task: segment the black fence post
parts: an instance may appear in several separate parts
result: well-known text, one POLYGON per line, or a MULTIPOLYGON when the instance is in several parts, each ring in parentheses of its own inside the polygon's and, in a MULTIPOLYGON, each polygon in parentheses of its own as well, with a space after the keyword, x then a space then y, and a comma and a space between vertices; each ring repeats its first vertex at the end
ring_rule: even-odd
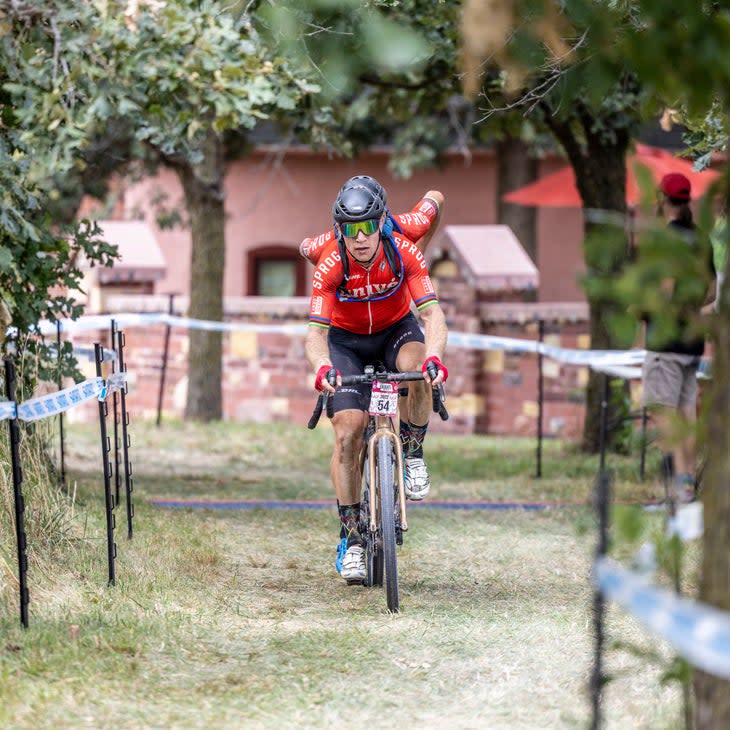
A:
MULTIPOLYGON (((120 466, 119 431, 119 402, 116 389, 112 394, 113 429, 114 455, 113 464, 115 504, 119 504, 120 498, 121 481, 120 466)), ((117 371, 116 362, 118 356, 116 351, 118 327, 115 320, 111 319, 111 348, 112 353, 111 368, 112 375, 117 371)))
MULTIPOLYGON (((544 381, 542 348, 540 348, 537 355, 538 375, 538 405, 537 428, 536 470, 536 478, 541 478, 542 474, 542 452, 543 430, 544 398, 544 381)), ((538 319, 538 341, 541 346, 544 340, 545 326, 545 321, 542 319, 538 319)))
MULTIPOLYGON (((27 542, 24 524, 24 516, 25 508, 22 487, 23 477, 19 454, 20 433, 16 417, 9 419, 10 450, 14 498, 18 567, 20 614, 20 620, 23 627, 28 628, 28 615, 29 593, 27 585, 27 542)), ((7 358, 4 362, 5 368, 5 383, 7 400, 11 402, 15 402, 15 382, 16 378, 14 363, 7 358)))
MULTIPOLYGON (((134 508, 132 499, 133 483, 131 464, 129 458, 129 454, 130 440, 128 432, 129 418, 126 406, 127 383, 125 379, 120 391, 121 412, 123 457, 126 499, 126 509, 128 533, 128 539, 132 539, 133 535, 133 524, 134 508)), ((123 331, 118 331, 118 345, 117 350, 119 365, 119 373, 125 375, 127 371, 124 361, 124 350, 125 340, 123 331)))
MULTIPOLYGON (((168 322, 166 325, 163 349, 163 356, 162 361, 158 395, 157 414, 156 424, 159 428, 161 424, 161 419, 164 389, 168 358, 171 326, 168 322)), ((174 311, 174 299, 177 294, 169 294, 168 314, 172 315, 174 311)))
MULTIPOLYGON (((601 403, 599 444, 600 450, 600 464, 596 482, 595 498, 599 529, 599 534, 596 551, 596 559, 606 555, 608 548, 608 536, 611 494, 611 479, 605 467, 605 461, 609 391, 608 375, 603 373, 603 393, 601 403)), ((592 713, 591 730, 598 730, 602 725, 602 691, 605 680, 603 665, 605 598, 600 588, 596 587, 594 591, 593 607, 594 645, 594 663, 590 682, 592 713)))
POLYGON ((647 432, 648 414, 647 409, 644 405, 641 412, 641 426, 640 449, 640 455, 639 476, 642 483, 645 479, 645 467, 647 444, 647 432))
MULTIPOLYGON (((114 540, 115 517, 114 512, 115 503, 111 487, 111 464, 109 460, 110 445, 106 427, 107 405, 105 400, 99 400, 99 415, 102 459, 106 516, 107 539, 108 581, 110 585, 115 585, 115 569, 116 547, 114 540)), ((103 348, 99 342, 94 344, 95 349, 96 371, 97 377, 102 377, 103 348)))
MULTIPOLYGON (((60 481, 63 491, 67 493, 67 487, 65 469, 65 444, 64 421, 64 415, 62 410, 58 415, 59 421, 60 453, 60 481)), ((61 339, 61 323, 57 320, 56 326, 57 365, 58 369, 57 382, 59 391, 63 389, 62 366, 61 339)))

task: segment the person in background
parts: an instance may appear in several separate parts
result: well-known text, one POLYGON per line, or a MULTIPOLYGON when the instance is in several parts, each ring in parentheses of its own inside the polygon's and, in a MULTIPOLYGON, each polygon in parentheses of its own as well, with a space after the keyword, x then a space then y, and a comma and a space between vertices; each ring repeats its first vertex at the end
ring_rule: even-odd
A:
POLYGON ((712 247, 713 262, 716 275, 716 286, 715 299, 710 306, 715 312, 719 307, 720 298, 724 280, 724 276, 727 259, 727 238, 728 236, 726 212, 724 210, 721 214, 717 216, 712 230, 710 233, 710 240, 712 247))
MULTIPOLYGON (((656 315, 646 317, 646 354, 642 374, 643 381, 642 402, 651 413, 658 433, 659 446, 671 457, 672 470, 670 499, 683 503, 694 500, 696 458, 693 432, 696 419, 697 387, 696 373, 705 345, 704 337, 697 331, 697 320, 705 303, 712 275, 711 261, 700 261, 697 270, 708 273, 700 283, 693 274, 666 280, 662 283, 662 290, 672 308, 678 315, 670 339, 660 331, 656 315), (681 439, 671 437, 675 426, 682 435, 681 439)), ((691 183, 687 177, 679 173, 671 173, 664 176, 660 183, 659 214, 665 218, 668 227, 691 247, 699 258, 709 259, 698 238, 691 209, 691 183)))

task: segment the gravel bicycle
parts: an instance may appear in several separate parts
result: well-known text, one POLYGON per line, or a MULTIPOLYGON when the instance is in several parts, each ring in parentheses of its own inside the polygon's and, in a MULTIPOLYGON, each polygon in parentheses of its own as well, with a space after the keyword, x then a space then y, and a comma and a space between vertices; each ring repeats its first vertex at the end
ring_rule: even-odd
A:
MULTIPOLYGON (((342 376, 341 385, 366 384, 370 385, 371 395, 363 449, 360 457, 362 484, 359 531, 363 538, 366 561, 366 577, 364 581, 357 581, 368 587, 385 585, 387 609, 396 614, 400 609, 396 546, 403 544, 403 535, 408 529, 406 506, 402 444, 399 433, 399 399, 409 391, 398 384, 403 382, 423 380, 423 374, 417 371, 388 372, 368 364, 362 374, 342 376)), ((319 397, 308 426, 311 430, 316 427, 323 409, 332 417, 332 400, 324 391, 319 397)), ((432 408, 444 420, 448 419, 443 386, 439 385, 432 392, 432 408)), ((437 376, 437 367, 431 363, 427 372, 432 379, 437 376)), ((333 369, 327 380, 334 385, 335 377, 333 369)))

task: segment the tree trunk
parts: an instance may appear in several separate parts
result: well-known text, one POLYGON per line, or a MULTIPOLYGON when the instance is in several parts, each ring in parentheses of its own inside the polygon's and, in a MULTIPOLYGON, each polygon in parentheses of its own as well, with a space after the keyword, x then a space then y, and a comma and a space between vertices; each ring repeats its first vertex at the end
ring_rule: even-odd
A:
MULTIPOLYGON (((616 213, 620 217, 626 216, 626 156, 630 139, 627 129, 619 128, 608 134, 586 109, 578 109, 574 120, 562 123, 552 118, 545 119, 553 133, 563 146, 573 167, 585 214, 594 209, 616 213)), ((588 276, 609 280, 619 275, 628 260, 628 244, 623 227, 594 221, 584 218, 584 256, 588 276)), ((597 294, 588 288, 590 349, 615 349, 628 343, 618 343, 609 328, 611 312, 616 305, 611 302, 611 297, 597 294)), ((595 454, 600 448, 601 403, 603 396, 602 375, 591 369, 586 390, 586 406, 581 450, 595 454)), ((609 402, 607 409, 608 425, 616 424, 621 411, 617 404, 609 402)), ((607 431, 606 446, 612 446, 615 429, 607 431)), ((623 385, 628 393, 628 382, 623 385)))
MULTIPOLYGON (((712 337, 713 347, 712 379, 703 398, 706 424, 706 461, 703 475, 702 500, 704 507, 704 535, 702 573, 699 600, 730 613, 730 488, 730 309, 727 295, 721 304, 712 337)), ((697 730, 714 730, 718 728, 730 728, 730 682, 698 670, 694 677, 695 700, 695 721, 697 730)), ((730 257, 726 266, 726 277, 730 267, 730 257)))
MULTIPOLYGON (((192 242, 189 317, 203 320, 223 321, 223 277, 225 261, 224 208, 224 169, 222 140, 212 131, 203 146, 203 160, 196 165, 182 164, 177 169, 184 191, 191 222, 192 242)), ((191 328, 188 361, 189 378, 185 418, 201 421, 222 419, 222 333, 191 328)))
POLYGON ((497 221, 510 227, 534 263, 537 264, 536 229, 535 231, 536 211, 534 207, 507 203, 502 200, 502 195, 534 181, 537 175, 537 162, 529 153, 528 145, 521 139, 507 135, 496 143, 498 187, 497 194, 497 221))

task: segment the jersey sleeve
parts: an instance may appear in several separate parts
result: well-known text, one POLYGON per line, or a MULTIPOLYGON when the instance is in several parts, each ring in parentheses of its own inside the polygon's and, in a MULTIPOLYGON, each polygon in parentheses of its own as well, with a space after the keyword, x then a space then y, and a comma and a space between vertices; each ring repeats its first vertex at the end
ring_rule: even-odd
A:
POLYGON ((330 328, 333 309, 337 301, 336 294, 337 287, 342 279, 343 273, 340 263, 332 267, 332 259, 323 255, 323 260, 317 264, 312 276, 312 293, 310 299, 309 325, 326 329, 330 328))
POLYGON ((418 202, 410 212, 397 214, 392 216, 400 228, 404 237, 414 242, 418 241, 425 233, 429 231, 438 214, 438 207, 434 201, 429 198, 424 197, 418 202))
POLYGON ((438 302, 438 298, 428 272, 426 260, 416 244, 406 238, 394 237, 401 253, 405 269, 405 280, 414 304, 419 311, 438 302))

